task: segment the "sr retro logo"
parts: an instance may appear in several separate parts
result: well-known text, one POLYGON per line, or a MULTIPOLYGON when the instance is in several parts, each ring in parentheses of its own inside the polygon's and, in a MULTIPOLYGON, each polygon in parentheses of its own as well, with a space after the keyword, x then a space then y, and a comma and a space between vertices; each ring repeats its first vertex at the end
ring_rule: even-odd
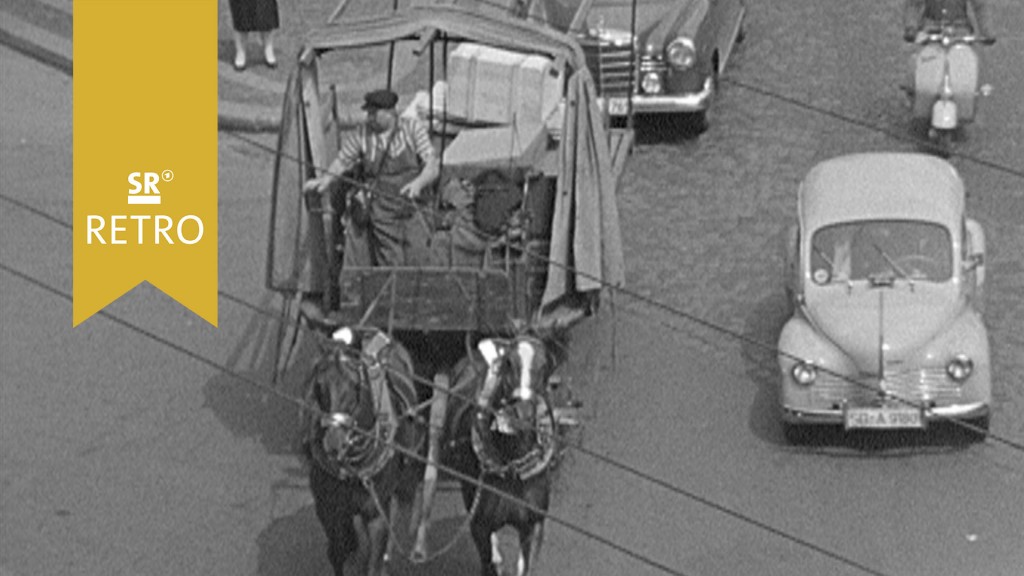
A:
MULTIPOLYGON (((197 243, 202 239, 205 227, 201 218, 193 214, 187 214, 176 220, 170 215, 158 213, 135 213, 131 214, 115 214, 107 216, 90 213, 87 217, 86 244, 91 245, 95 243, 116 245, 135 244, 139 245, 180 244, 192 245, 197 243)), ((174 171, 167 169, 160 172, 133 172, 128 175, 127 205, 132 206, 159 206, 163 203, 159 186, 172 182, 174 178, 174 171)))

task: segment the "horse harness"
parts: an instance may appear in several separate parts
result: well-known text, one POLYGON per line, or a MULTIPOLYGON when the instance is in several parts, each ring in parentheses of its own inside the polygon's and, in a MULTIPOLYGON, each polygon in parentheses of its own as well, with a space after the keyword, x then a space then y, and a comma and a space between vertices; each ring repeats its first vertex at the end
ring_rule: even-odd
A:
POLYGON ((496 393, 504 376, 503 371, 503 353, 497 359, 487 359, 487 370, 483 384, 477 394, 476 414, 471 429, 471 438, 472 446, 484 473, 505 477, 513 477, 525 481, 545 471, 552 464, 556 450, 555 441, 555 423, 549 401, 544 394, 535 394, 536 405, 534 422, 530 428, 536 432, 536 440, 531 449, 521 456, 510 460, 503 459, 494 446, 494 428, 502 428, 500 421, 503 417, 501 411, 495 409, 496 393))
MULTIPOLYGON (((367 361, 360 361, 357 369, 361 380, 354 385, 369 387, 376 414, 373 430, 358 430, 350 414, 326 412, 309 419, 306 435, 312 457, 317 464, 340 480, 358 479, 366 486, 393 459, 395 452, 393 447, 399 426, 399 417, 395 410, 391 389, 387 376, 389 370, 387 357, 380 355, 391 342, 382 334, 376 334, 365 346, 361 356, 367 361), (333 458, 323 444, 322 430, 344 428, 357 437, 333 458)), ((315 380, 332 367, 341 372, 344 350, 339 346, 318 363, 307 386, 308 395, 315 394, 315 380)), ((410 404, 410 399, 398 395, 402 404, 410 404)))

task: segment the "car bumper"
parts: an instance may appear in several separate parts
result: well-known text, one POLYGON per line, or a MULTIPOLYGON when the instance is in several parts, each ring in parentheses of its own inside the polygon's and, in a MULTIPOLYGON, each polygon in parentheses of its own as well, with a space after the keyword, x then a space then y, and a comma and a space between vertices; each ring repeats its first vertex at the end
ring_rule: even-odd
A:
MULTIPOLYGON (((689 113, 702 111, 708 108, 715 91, 713 79, 709 77, 705 81, 701 91, 693 93, 653 95, 641 94, 635 94, 632 98, 633 114, 689 113)), ((625 116, 627 113, 625 97, 617 98, 601 98, 598 102, 610 116, 625 116)))
MULTIPOLYGON (((844 425, 844 410, 827 409, 829 410, 805 409, 782 406, 782 417, 783 421, 790 424, 807 425, 844 425)), ((977 403, 961 404, 929 408, 924 410, 924 420, 929 423, 945 421, 952 418, 964 420, 970 420, 987 416, 990 412, 989 404, 982 402, 977 403)))

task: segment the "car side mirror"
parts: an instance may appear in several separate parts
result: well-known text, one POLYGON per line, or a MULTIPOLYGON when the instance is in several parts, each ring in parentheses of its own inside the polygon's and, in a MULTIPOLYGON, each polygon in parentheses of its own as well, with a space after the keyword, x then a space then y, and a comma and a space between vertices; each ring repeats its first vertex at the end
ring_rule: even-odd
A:
POLYGON ((974 271, 976 269, 984 265, 984 254, 980 253, 975 253, 968 256, 964 263, 963 269, 965 273, 974 271))
POLYGON ((781 239, 781 247, 783 256, 785 271, 784 273, 787 285, 792 285, 796 279, 800 260, 798 250, 798 229, 796 225, 791 225, 786 230, 781 239))
POLYGON ((967 254, 962 264, 962 268, 965 273, 970 272, 975 272, 975 282, 979 287, 984 284, 985 278, 985 258, 986 246, 984 230, 979 223, 972 219, 967 219, 965 223, 967 238, 965 237, 967 254))

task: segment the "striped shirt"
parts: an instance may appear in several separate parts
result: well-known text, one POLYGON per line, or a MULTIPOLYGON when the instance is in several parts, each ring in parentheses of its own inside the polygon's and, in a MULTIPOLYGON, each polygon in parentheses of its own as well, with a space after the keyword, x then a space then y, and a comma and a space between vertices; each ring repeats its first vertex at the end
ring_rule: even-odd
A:
POLYGON ((338 155, 342 173, 354 167, 365 156, 370 163, 377 163, 389 140, 391 140, 390 157, 395 159, 409 147, 414 149, 422 162, 427 163, 437 156, 430 139, 425 123, 417 118, 401 116, 397 118, 398 132, 392 140, 391 133, 376 134, 368 131, 366 125, 362 124, 354 131, 347 133, 343 139, 338 155))

